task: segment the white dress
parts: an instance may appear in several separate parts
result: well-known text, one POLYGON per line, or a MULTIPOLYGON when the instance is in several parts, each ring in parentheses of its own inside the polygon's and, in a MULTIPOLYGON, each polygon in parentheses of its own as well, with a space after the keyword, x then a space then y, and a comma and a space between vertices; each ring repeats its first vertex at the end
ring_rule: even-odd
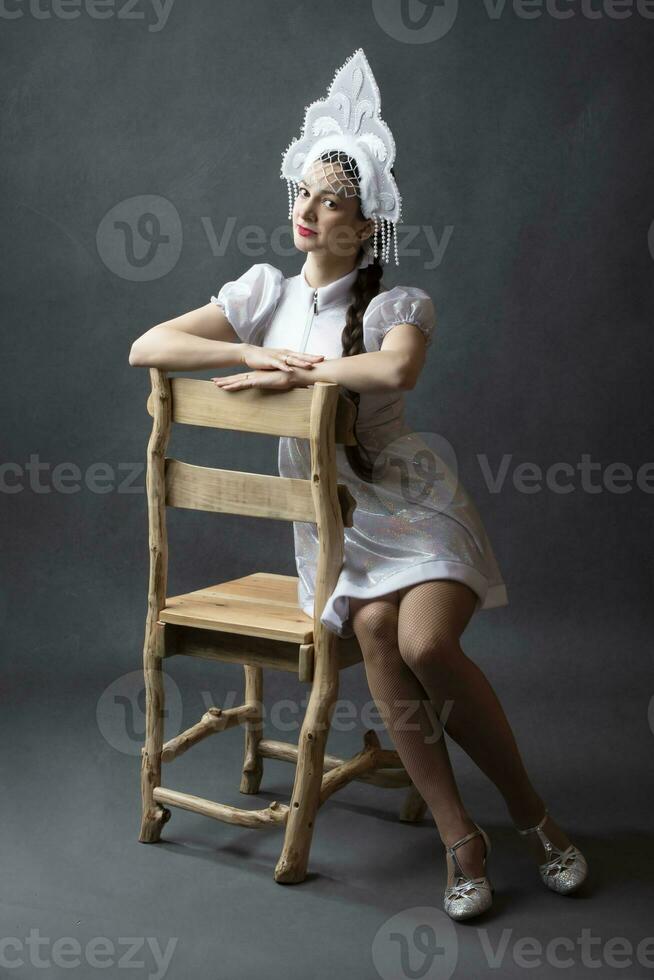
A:
MULTIPOLYGON (((468 584, 479 598, 475 610, 508 605, 507 590, 480 517, 470 497, 431 442, 428 446, 404 421, 404 391, 361 393, 356 434, 375 462, 375 484, 361 481, 349 466, 343 445, 336 445, 338 482, 347 484, 356 501, 352 527, 344 529, 344 560, 337 584, 322 613, 321 623, 343 638, 354 636, 349 617, 349 597, 376 597, 425 580, 454 579, 468 584), (430 482, 418 478, 413 486, 410 475, 420 469, 415 462, 432 464, 438 462, 438 476, 430 482), (379 466, 390 460, 385 476, 379 466)), ((221 307, 240 340, 251 344, 324 354, 326 360, 342 356, 341 336, 358 268, 326 286, 314 288, 305 279, 306 260, 299 274, 289 278, 269 263, 255 263, 236 280, 225 283, 211 300, 221 307)), ((378 351, 387 332, 397 323, 415 323, 430 345, 436 317, 430 296, 418 287, 397 286, 379 293, 370 302, 362 318, 365 351, 378 351)), ((315 523, 293 522, 299 606, 313 618, 318 543, 315 523)), ((282 436, 278 449, 279 476, 310 479, 309 440, 282 436)))

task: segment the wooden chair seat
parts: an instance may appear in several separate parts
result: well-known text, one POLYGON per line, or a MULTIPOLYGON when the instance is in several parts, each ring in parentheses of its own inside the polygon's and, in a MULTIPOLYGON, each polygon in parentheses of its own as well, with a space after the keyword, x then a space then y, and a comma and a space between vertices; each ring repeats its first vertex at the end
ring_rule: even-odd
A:
MULTIPOLYGON (((188 593, 167 598, 158 620, 168 626, 165 637, 165 657, 179 654, 268 667, 296 672, 301 680, 309 683, 313 678, 314 638, 314 621, 298 605, 298 577, 265 572, 258 572, 236 579, 230 580, 188 593)), ((339 671, 362 661, 362 653, 356 637, 337 639, 335 661, 339 671)))
POLYGON ((304 613, 297 601, 298 577, 264 572, 258 572, 243 577, 218 583, 189 593, 168 597, 158 619, 163 622, 299 644, 313 643, 313 618, 304 613))

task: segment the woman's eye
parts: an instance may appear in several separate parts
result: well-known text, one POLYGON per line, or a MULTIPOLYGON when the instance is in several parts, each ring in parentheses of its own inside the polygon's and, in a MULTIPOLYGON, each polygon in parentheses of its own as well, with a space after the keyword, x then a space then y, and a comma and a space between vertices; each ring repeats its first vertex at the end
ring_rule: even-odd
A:
MULTIPOLYGON (((337 207, 337 204, 330 198, 326 198, 324 203, 328 203, 333 206, 329 209, 333 209, 337 207)), ((304 196, 305 191, 308 195, 308 190, 303 187, 299 188, 298 196, 304 196)))

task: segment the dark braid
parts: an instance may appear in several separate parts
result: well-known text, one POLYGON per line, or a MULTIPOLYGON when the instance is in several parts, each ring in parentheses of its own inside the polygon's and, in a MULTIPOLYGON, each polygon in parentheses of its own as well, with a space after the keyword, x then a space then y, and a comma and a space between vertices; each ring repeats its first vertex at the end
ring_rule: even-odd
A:
MULTIPOLYGON (((359 270, 358 274, 352 286, 352 302, 346 312, 346 325, 343 330, 341 339, 343 350, 342 357, 353 356, 365 352, 363 337, 363 315, 371 299, 379 293, 383 270, 378 256, 370 265, 359 270)), ((357 410, 354 426, 354 433, 358 445, 345 445, 344 448, 349 465, 359 478, 365 482, 372 483, 373 468, 368 454, 359 442, 356 430, 360 393, 346 388, 345 393, 354 403, 357 410)))
MULTIPOLYGON (((378 255, 368 266, 360 269, 351 289, 352 301, 346 312, 346 323, 341 336, 343 357, 353 356, 365 352, 363 337, 363 315, 369 303, 379 292, 383 273, 383 268, 378 255)), ((346 457, 351 468, 362 481, 372 483, 373 466, 370 456, 359 441, 356 428, 360 398, 360 393, 343 387, 344 394, 351 399, 357 409, 353 429, 357 444, 344 446, 346 457)), ((330 150, 321 154, 319 159, 324 162, 343 164, 343 169, 352 185, 358 190, 360 183, 360 174, 355 160, 343 151, 330 150)), ((359 195, 359 218, 364 219, 360 204, 361 200, 359 195)), ((362 248, 358 254, 357 263, 362 257, 362 248)), ((395 176, 392 166, 390 172, 395 176)))

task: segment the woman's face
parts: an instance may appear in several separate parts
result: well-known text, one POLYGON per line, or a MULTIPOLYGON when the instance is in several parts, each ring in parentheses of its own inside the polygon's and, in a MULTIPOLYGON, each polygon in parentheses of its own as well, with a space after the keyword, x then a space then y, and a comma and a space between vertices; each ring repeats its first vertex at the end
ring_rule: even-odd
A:
POLYGON ((351 183, 344 175, 340 163, 333 164, 334 172, 327 180, 321 161, 316 161, 305 173, 304 179, 300 180, 298 194, 293 207, 293 231, 295 247, 304 252, 326 252, 339 257, 356 256, 360 246, 374 229, 373 221, 362 217, 360 211, 360 198, 352 194, 351 183), (308 229, 315 234, 302 234, 300 228, 308 229))

